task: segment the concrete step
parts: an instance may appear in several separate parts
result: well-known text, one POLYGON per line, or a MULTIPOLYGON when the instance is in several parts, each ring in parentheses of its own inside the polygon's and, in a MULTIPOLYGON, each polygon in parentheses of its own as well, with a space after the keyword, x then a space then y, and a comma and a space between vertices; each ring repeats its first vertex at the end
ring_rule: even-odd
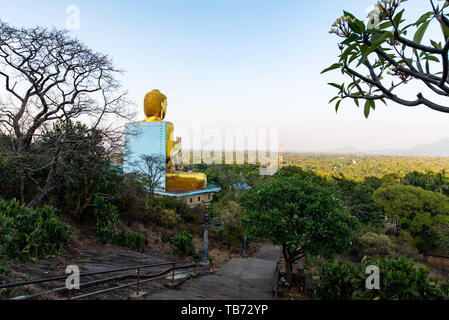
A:
POLYGON ((153 300, 259 300, 269 300, 273 299, 272 292, 273 279, 275 279, 277 266, 280 255, 280 249, 271 245, 262 245, 260 255, 256 258, 234 258, 229 261, 215 274, 210 274, 188 280, 176 290, 165 290, 161 289, 153 291, 147 298, 153 300))

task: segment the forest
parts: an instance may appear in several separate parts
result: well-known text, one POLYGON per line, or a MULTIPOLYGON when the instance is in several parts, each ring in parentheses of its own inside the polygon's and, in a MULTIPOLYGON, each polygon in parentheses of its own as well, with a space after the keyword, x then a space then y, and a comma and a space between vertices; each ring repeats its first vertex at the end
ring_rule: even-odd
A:
POLYGON ((297 166, 307 170, 312 170, 322 175, 338 175, 342 174, 346 177, 358 181, 362 181, 365 177, 374 176, 380 178, 386 174, 393 173, 404 175, 412 171, 419 171, 423 172, 430 171, 434 171, 449 170, 449 157, 402 156, 379 155, 357 154, 337 154, 315 153, 308 153, 286 152, 284 155, 283 164, 297 166))

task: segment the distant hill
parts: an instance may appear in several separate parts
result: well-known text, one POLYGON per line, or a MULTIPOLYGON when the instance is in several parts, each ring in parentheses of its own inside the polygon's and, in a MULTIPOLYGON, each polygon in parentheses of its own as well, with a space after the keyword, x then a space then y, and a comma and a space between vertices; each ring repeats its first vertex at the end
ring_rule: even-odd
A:
POLYGON ((449 156, 449 138, 445 138, 438 141, 432 143, 426 144, 418 145, 414 147, 406 149, 396 149, 374 150, 366 152, 370 154, 387 155, 393 155, 416 156, 449 156))
POLYGON ((434 156, 449 157, 449 137, 432 143, 426 144, 418 145, 414 147, 405 149, 389 149, 373 150, 363 151, 354 147, 349 146, 323 150, 317 152, 319 153, 338 154, 358 154, 379 155, 412 156, 434 156))

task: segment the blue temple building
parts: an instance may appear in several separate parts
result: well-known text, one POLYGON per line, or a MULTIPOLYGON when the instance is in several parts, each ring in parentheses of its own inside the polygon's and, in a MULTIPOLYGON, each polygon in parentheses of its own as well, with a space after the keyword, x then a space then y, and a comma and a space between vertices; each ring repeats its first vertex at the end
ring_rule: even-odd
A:
POLYGON ((155 191, 155 195, 176 197, 184 200, 189 206, 194 207, 200 205, 208 206, 212 200, 214 194, 219 192, 222 189, 208 182, 204 189, 200 190, 176 191, 166 191, 166 177, 165 170, 167 169, 165 160, 167 147, 167 122, 163 121, 158 122, 142 122, 130 123, 125 125, 125 149, 123 171, 125 174, 135 172, 139 162, 143 161, 141 155, 154 155, 163 159, 162 163, 163 169, 160 185, 155 191))

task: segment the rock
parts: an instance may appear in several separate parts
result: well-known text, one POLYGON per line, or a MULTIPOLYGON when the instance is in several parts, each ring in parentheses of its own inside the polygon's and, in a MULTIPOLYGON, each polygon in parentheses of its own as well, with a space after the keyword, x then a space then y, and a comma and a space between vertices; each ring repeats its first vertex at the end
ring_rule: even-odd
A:
POLYGON ((147 294, 148 293, 140 291, 139 294, 136 294, 136 293, 129 296, 128 295, 128 300, 144 300, 144 299, 147 294))

